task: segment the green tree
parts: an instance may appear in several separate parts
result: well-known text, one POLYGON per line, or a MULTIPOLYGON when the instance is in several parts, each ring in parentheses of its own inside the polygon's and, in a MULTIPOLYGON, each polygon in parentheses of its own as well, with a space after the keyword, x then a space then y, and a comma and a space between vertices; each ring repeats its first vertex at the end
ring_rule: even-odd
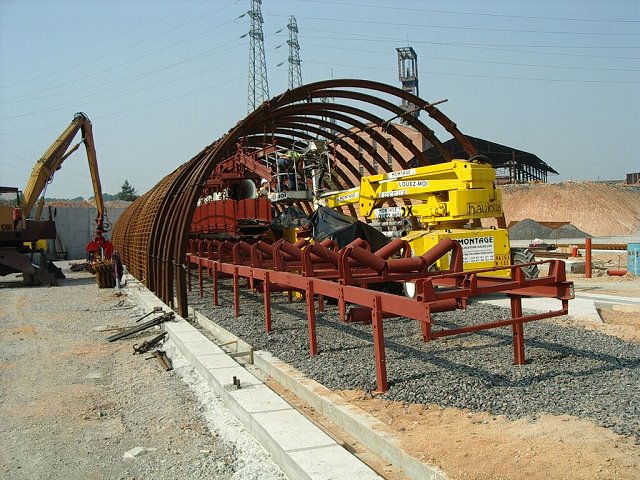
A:
POLYGON ((121 191, 116 195, 119 200, 129 201, 133 201, 139 197, 135 188, 126 180, 125 180, 121 187, 121 191))

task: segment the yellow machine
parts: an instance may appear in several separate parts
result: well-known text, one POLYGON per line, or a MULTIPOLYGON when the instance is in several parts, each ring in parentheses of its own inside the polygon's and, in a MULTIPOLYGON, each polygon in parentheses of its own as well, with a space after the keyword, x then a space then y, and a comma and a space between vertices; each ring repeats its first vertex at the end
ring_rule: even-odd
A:
MULTIPOLYGON (((360 187, 321 196, 321 200, 330 209, 358 203, 359 215, 378 228, 383 224, 405 226, 406 230, 400 228, 397 235, 410 243, 414 255, 421 255, 445 237, 458 240, 463 247, 465 271, 529 262, 532 258, 523 252, 513 252, 510 246, 508 229, 504 228, 482 228, 479 220, 483 218, 503 218, 501 192, 495 188, 495 171, 490 164, 459 160, 445 163, 362 177, 360 187), (404 206, 383 206, 390 200, 404 203, 404 206)), ((445 256, 437 265, 438 269, 449 269, 448 260, 445 256)), ((509 276, 509 269, 490 273, 495 276, 509 276)), ((533 266, 526 272, 530 276, 537 277, 537 268, 533 266)))
POLYGON ((11 187, 0 187, 0 276, 22 272, 26 278, 38 284, 57 284, 52 273, 47 270, 48 262, 43 251, 36 252, 41 257, 38 265, 34 265, 34 251, 28 245, 33 242, 56 238, 55 223, 51 220, 39 220, 41 209, 36 213, 35 219, 28 218, 40 195, 57 170, 61 168, 63 162, 84 143, 87 154, 97 209, 96 226, 96 236, 87 246, 87 253, 95 257, 110 256, 113 248, 111 243, 103 237, 106 227, 104 222, 105 212, 91 122, 84 113, 76 113, 72 122, 47 150, 34 166, 31 175, 21 197, 17 188, 11 187), (83 134, 80 142, 69 148, 79 130, 83 134))

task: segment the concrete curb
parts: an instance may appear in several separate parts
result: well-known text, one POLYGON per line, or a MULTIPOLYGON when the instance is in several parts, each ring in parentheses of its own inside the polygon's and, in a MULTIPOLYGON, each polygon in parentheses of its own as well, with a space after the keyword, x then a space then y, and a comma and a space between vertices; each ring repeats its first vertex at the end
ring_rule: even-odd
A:
MULTIPOLYGON (((380 476, 345 449, 285 401, 184 319, 176 315, 177 321, 163 324, 171 339, 182 353, 207 382, 228 407, 254 436, 271 456, 273 460, 291 480, 337 480, 346 479, 381 480, 380 476), (234 386, 234 379, 239 379, 241 388, 234 386)), ((150 310, 156 306, 171 310, 161 300, 128 275, 125 291, 132 300, 150 310)))
POLYGON ((267 352, 259 351, 254 354, 255 365, 331 421, 368 448, 401 470, 410 478, 416 480, 443 480, 447 478, 445 474, 434 467, 430 467, 420 462, 408 454, 399 446, 398 442, 393 436, 386 432, 386 425, 357 407, 351 405, 344 399, 322 385, 307 377, 296 369, 278 359, 267 352))
MULTIPOLYGON (((361 409, 350 404, 344 399, 319 383, 307 377, 301 372, 267 352, 263 351, 253 352, 254 365, 334 423, 345 432, 355 438, 363 445, 401 470, 412 480, 443 480, 447 478, 446 474, 438 469, 424 464, 408 454, 400 447, 397 440, 387 432, 386 425, 361 409)), ((205 316, 190 308, 190 312, 204 328, 208 330, 220 341, 224 343, 238 341, 239 349, 246 352, 251 349, 250 345, 237 338, 234 334, 213 322, 205 316)))

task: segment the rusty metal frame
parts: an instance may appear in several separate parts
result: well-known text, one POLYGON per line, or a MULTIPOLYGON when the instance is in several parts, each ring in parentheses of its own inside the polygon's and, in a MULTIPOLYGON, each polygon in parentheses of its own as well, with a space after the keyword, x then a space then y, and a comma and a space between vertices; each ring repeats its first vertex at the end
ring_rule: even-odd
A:
POLYGON ((445 238, 438 245, 421 257, 388 258, 402 251, 401 240, 374 253, 367 250, 360 240, 336 252, 330 245, 314 246, 300 241, 298 246, 282 241, 273 246, 237 243, 233 244, 220 242, 213 247, 205 241, 191 243, 192 252, 187 255, 188 266, 195 265, 197 269, 200 295, 204 296, 203 273, 204 268, 213 280, 213 304, 219 305, 218 278, 232 278, 234 311, 236 318, 240 313, 240 278, 245 278, 252 289, 259 283, 263 292, 265 332, 272 330, 271 305, 271 293, 275 291, 295 291, 304 293, 306 304, 310 356, 318 354, 315 296, 322 312, 324 296, 337 299, 340 321, 354 321, 372 325, 377 385, 378 391, 388 390, 384 336, 383 318, 404 317, 420 321, 424 342, 441 337, 507 326, 512 326, 513 364, 525 364, 524 323, 567 314, 569 300, 573 298, 573 283, 566 280, 564 261, 552 260, 534 263, 550 265, 548 275, 535 279, 526 279, 521 266, 489 268, 474 272, 462 272, 462 251, 458 242, 445 238), (468 298, 489 293, 504 293, 510 298, 511 318, 460 328, 432 331, 433 324, 432 313, 467 307, 468 298), (417 294, 415 299, 367 289, 366 285, 379 282, 415 280, 417 294), (521 299, 526 297, 546 297, 560 299, 563 306, 559 309, 537 314, 523 315, 521 299), (452 269, 445 272, 430 272, 428 267, 450 252, 452 269), (510 278, 491 277, 483 274, 507 268, 511 270, 510 278), (346 314, 349 304, 356 305, 346 314))

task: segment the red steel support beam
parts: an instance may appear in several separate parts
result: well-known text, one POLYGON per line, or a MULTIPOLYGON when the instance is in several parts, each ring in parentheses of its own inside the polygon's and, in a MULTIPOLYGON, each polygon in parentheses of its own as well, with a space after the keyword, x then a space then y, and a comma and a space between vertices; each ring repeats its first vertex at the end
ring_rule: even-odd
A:
POLYGON ((270 289, 269 272, 267 271, 264 276, 263 287, 264 300, 265 318, 265 329, 266 333, 270 333, 272 329, 271 312, 271 300, 270 289))
MULTIPOLYGON (((514 352, 514 364, 519 365, 525 365, 525 359, 524 330, 522 322, 512 323, 513 348, 514 352)), ((522 317, 522 297, 515 295, 509 295, 512 315, 513 319, 522 317)))
POLYGON ((382 303, 379 295, 375 295, 373 298, 372 313, 372 328, 376 369, 376 375, 377 387, 380 392, 385 392, 388 390, 385 347, 384 340, 382 303))
POLYGON ((239 276, 238 267, 233 267, 233 290, 234 312, 235 318, 239 317, 240 310, 239 299, 239 276))
POLYGON ((315 305, 314 294, 314 284, 312 279, 308 279, 305 293, 306 297, 308 324, 309 341, 310 349, 310 356, 314 356, 318 354, 316 323, 315 305))
POLYGON ((592 278, 592 238, 585 238, 585 278, 592 278))

